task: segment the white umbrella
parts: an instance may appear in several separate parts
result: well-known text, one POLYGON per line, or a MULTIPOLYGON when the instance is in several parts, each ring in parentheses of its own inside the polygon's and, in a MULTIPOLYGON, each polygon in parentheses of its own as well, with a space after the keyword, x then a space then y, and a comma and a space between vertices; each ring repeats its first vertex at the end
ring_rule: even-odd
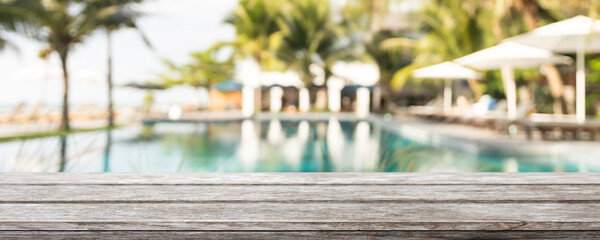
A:
POLYGON ((379 69, 377 65, 372 63, 368 63, 358 62, 337 62, 333 64, 332 69, 333 74, 348 81, 350 85, 371 86, 375 85, 379 79, 379 69))
POLYGON ((514 68, 525 68, 536 67, 542 64, 549 63, 556 63, 569 64, 573 61, 569 57, 557 55, 548 50, 538 48, 513 42, 503 42, 498 45, 479 51, 455 60, 457 63, 482 70, 501 69, 502 77, 508 104, 508 116, 512 119, 516 118, 516 86, 514 80, 514 68))
POLYGON ((445 79, 444 100, 444 111, 447 112, 450 110, 452 103, 452 92, 450 80, 467 79, 481 79, 483 75, 471 69, 450 61, 442 63, 418 69, 413 72, 413 76, 417 78, 426 78, 441 79, 445 79))
POLYGON ((284 87, 293 87, 300 88, 305 87, 299 76, 296 72, 290 71, 283 72, 273 71, 269 72, 262 72, 260 76, 260 84, 264 86, 269 86, 278 85, 284 87))
POLYGON ((576 107, 577 120, 581 122, 585 121, 585 80, 584 61, 586 51, 600 52, 600 20, 594 20, 588 17, 582 16, 579 16, 543 26, 532 31, 506 40, 530 45, 550 50, 561 53, 576 53, 577 70, 576 77, 576 92, 577 96, 576 107))

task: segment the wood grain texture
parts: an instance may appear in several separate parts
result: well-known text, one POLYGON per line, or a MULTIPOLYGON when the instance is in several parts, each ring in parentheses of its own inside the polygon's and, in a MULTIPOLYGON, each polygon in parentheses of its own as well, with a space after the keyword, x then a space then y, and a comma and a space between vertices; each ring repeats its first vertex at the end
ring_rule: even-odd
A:
POLYGON ((432 184, 439 185, 466 184, 470 185, 477 184, 509 185, 522 184, 554 185, 563 184, 582 184, 600 185, 600 174, 596 173, 67 173, 0 173, 0 185, 12 184, 17 185, 42 184, 47 185, 70 184, 104 184, 108 185, 131 184, 164 185, 229 185, 233 184, 240 185, 259 185, 263 184, 274 185, 376 185, 405 185, 432 184))
POLYGON ((30 239, 34 238, 41 239, 162 239, 265 239, 270 240, 293 239, 311 239, 315 240, 344 239, 395 239, 417 240, 426 239, 450 239, 454 240, 473 239, 529 239, 533 240, 550 239, 565 239, 569 240, 578 239, 600 239, 600 232, 594 231, 480 231, 263 231, 259 232, 255 231, 232 231, 228 232, 202 231, 0 231, 0 236, 3 239, 30 239))
POLYGON ((600 174, 542 173, 527 174, 487 173, 233 173, 109 174, 12 174, 0 174, 0 238, 106 238, 127 239, 190 238, 227 239, 336 238, 357 239, 388 238, 427 239, 431 238, 450 239, 522 238, 535 239, 557 238, 572 239, 597 237, 600 230, 600 174))
POLYGON ((374 203, 214 203, 192 204, 175 203, 165 204, 46 204, 0 204, 0 230, 19 230, 23 228, 41 230, 88 230, 92 229, 115 230, 226 230, 234 229, 241 230, 432 230, 542 230, 546 229, 563 230, 600 230, 600 203, 560 204, 553 203, 513 204, 496 203, 492 204, 410 203, 374 203))
POLYGON ((433 202, 450 203, 537 203, 554 202, 558 203, 575 202, 600 202, 600 185, 436 185, 288 185, 284 186, 276 185, 103 185, 94 184, 84 185, 63 185, 7 185, 0 187, 0 203, 58 203, 62 202, 77 203, 109 203, 113 202, 132 203, 171 203, 175 202, 190 203, 215 202, 288 202, 298 203, 319 202, 400 202, 429 203, 433 202))

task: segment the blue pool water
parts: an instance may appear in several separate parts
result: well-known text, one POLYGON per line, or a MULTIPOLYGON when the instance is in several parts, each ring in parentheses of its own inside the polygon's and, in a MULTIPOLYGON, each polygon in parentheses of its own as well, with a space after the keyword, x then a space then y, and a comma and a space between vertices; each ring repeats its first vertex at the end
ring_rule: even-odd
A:
POLYGON ((160 123, 149 126, 132 126, 112 130, 73 134, 65 137, 55 137, 0 143, 0 172, 218 172, 436 172, 555 172, 600 171, 600 166, 590 163, 574 161, 553 156, 516 155, 469 153, 454 149, 424 145, 403 137, 396 132, 366 121, 340 121, 333 118, 326 121, 311 121, 255 120, 189 123, 160 123))

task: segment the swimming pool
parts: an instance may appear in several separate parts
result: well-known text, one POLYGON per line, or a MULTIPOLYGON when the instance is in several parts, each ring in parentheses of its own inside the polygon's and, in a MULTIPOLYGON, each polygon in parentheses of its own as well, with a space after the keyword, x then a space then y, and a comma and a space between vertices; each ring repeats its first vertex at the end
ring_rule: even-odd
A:
POLYGON ((532 155, 508 155, 501 153, 474 153, 448 147, 433 147, 404 137, 398 132, 368 121, 345 120, 332 117, 325 120, 288 120, 276 118, 182 123, 171 123, 167 122, 148 125, 137 125, 110 130, 74 134, 63 136, 0 143, 0 172, 517 172, 596 172, 600 170, 600 166, 590 163, 574 161, 556 156, 532 155))

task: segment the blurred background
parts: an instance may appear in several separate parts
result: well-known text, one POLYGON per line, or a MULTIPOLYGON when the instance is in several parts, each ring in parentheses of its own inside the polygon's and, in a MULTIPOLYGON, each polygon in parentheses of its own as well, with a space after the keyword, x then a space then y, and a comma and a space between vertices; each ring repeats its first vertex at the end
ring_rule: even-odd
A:
MULTIPOLYGON (((528 140, 595 140, 600 128, 600 22, 598 18, 600 0, 405 0, 231 0, 209 1, 187 0, 0 0, 0 144, 0 152, 14 157, 4 163, 8 172, 17 164, 37 166, 47 159, 61 171, 68 169, 67 159, 72 162, 94 160, 102 171, 110 171, 110 165, 130 170, 127 160, 132 149, 143 152, 161 149, 155 156, 159 162, 171 158, 182 162, 191 151, 194 159, 222 159, 233 162, 229 168, 238 171, 243 161, 260 164, 258 159, 284 159, 303 164, 281 165, 280 169, 334 170, 328 162, 352 158, 357 162, 353 168, 340 163, 340 169, 360 169, 363 163, 372 171, 383 171, 389 159, 395 163, 390 169, 407 172, 415 163, 397 164, 397 160, 412 154, 418 162, 425 158, 446 159, 444 167, 433 164, 436 170, 493 171, 514 170, 547 171, 562 170, 561 164, 545 166, 521 162, 562 161, 558 153, 548 156, 547 141, 534 151, 522 150, 527 157, 497 154, 513 147, 530 146, 528 140), (491 152, 462 155, 463 149, 471 149, 471 143, 455 143, 447 139, 449 146, 442 144, 438 138, 425 139, 420 131, 464 138, 475 141, 490 140, 491 152), (391 126, 410 126, 408 133, 389 130, 378 121, 395 121, 391 126), (296 149, 294 157, 278 152, 284 141, 287 149, 296 149), (373 151, 353 152, 361 143, 373 145, 373 151), (243 153, 264 145, 249 161, 243 153), (474 163, 462 168, 456 167, 462 158, 474 163), (178 127, 169 123, 187 121, 195 124, 178 127), (164 132, 159 135, 153 130, 156 123, 164 132), (311 165, 314 159, 321 159, 322 165, 311 165), (223 127, 218 121, 232 121, 223 127), (77 142, 90 142, 82 147, 77 142)), ((206 169, 217 172, 222 166, 219 160, 206 169)), ((569 163, 567 169, 574 171, 590 169, 569 163)), ((181 168, 182 164, 172 161, 174 170, 181 168)), ((581 145, 587 150, 597 145, 581 145)), ((141 155, 132 159, 148 158, 141 155)))
MULTIPOLYGON (((168 59, 175 63, 182 64, 187 61, 191 52, 210 47, 214 42, 234 40, 235 30, 222 21, 235 7, 238 1, 206 1, 178 0, 174 1, 148 1, 130 6, 142 15, 136 21, 137 30, 127 28, 114 32, 111 37, 113 43, 113 78, 115 85, 124 85, 132 82, 143 83, 156 80, 158 74, 166 70, 162 59, 168 59), (151 43, 151 48, 146 44, 140 34, 140 30, 151 43)), ((61 106, 62 74, 60 59, 57 54, 52 54, 43 60, 38 53, 48 47, 47 43, 8 31, 3 31, 2 35, 7 43, 0 55, 0 70, 4 87, 0 89, 0 106, 3 111, 11 111, 18 103, 25 103, 30 107, 42 102, 49 108, 57 109, 61 106)), ((82 39, 82 43, 74 46, 69 58, 69 68, 72 94, 69 99, 74 108, 92 103, 95 107, 105 107, 108 101, 106 92, 107 64, 107 38, 105 32, 99 30, 90 33, 82 39)), ((117 107, 128 107, 141 106, 144 98, 144 92, 125 88, 116 88, 114 100, 117 107)), ((157 102, 172 103, 184 103, 192 101, 196 96, 193 91, 182 89, 176 93, 157 96, 157 102)))
MULTIPOLYGON (((0 111, 6 114, 21 113, 40 114, 60 110, 63 102, 63 75, 60 48, 68 49, 69 103, 71 111, 100 111, 108 105, 107 83, 109 51, 112 61, 110 76, 114 88, 111 92, 116 111, 130 112, 152 102, 155 111, 165 111, 169 106, 180 105, 188 109, 200 109, 209 107, 209 91, 216 83, 231 80, 243 83, 243 60, 250 58, 264 71, 293 71, 301 81, 312 86, 324 85, 305 78, 318 78, 308 68, 311 64, 319 66, 327 77, 333 76, 333 65, 338 62, 359 62, 376 65, 378 73, 373 84, 382 87, 383 100, 375 102, 372 111, 396 111, 398 107, 424 104, 439 96, 440 82, 414 79, 410 73, 417 68, 457 58, 496 44, 509 37, 532 30, 545 24, 580 15, 596 18, 598 1, 572 1, 567 4, 557 0, 511 0, 457 1, 372 0, 290 1, 247 0, 201 1, 184 0, 77 1, 24 1, 2 0, 2 16, 0 64, 2 87, 0 91, 0 111), (53 43, 53 34, 60 34, 61 30, 68 31, 61 43, 53 43), (222 69, 198 70, 211 64, 222 69), (62 22, 73 22, 74 26, 57 26, 62 22), (163 90, 153 91, 148 84, 163 90)), ((538 69, 517 71, 517 85, 531 91, 536 100, 538 113, 574 113, 574 65, 560 66, 560 77, 546 80, 544 71, 538 69)), ((488 71, 482 83, 457 82, 455 96, 465 95, 474 102, 484 93, 496 98, 505 98, 499 71, 488 71)), ((600 66, 594 54, 585 63, 589 70, 587 102, 588 115, 596 115, 598 103, 597 83, 600 79, 595 69, 600 66)))

